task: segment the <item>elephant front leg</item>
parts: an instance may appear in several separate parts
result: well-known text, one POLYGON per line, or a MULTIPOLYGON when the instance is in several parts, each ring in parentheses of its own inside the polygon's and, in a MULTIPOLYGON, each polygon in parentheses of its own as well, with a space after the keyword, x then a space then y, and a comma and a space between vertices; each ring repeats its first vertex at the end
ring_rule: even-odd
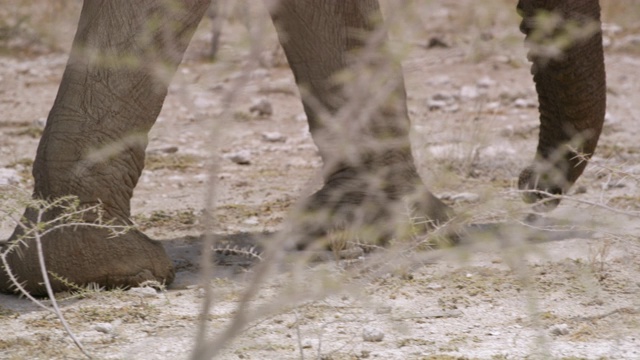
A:
MULTIPOLYGON (((208 1, 185 0, 174 3, 158 1, 88 1, 84 3, 70 58, 38 148, 33 170, 35 181, 34 198, 52 200, 74 194, 83 206, 102 204, 105 219, 121 225, 130 225, 130 199, 143 167, 148 133, 162 107, 169 81, 181 60, 192 34, 208 6, 208 1)), ((95 283, 105 287, 134 286, 147 279, 170 283, 174 275, 173 266, 160 243, 153 241, 136 229, 112 238, 107 230, 92 227, 80 226, 50 233, 42 239, 45 263, 48 271, 76 285, 95 283)), ((32 294, 45 294, 34 239, 25 239, 24 243, 8 255, 9 268, 32 294)), ((11 291, 13 287, 3 268, 0 272, 0 291, 11 291)), ((25 215, 26 222, 37 223, 38 212, 28 208, 25 215)), ((42 221, 56 219, 61 209, 53 209, 43 215, 42 221)), ((64 289, 69 285, 53 279, 54 292, 64 289)), ((18 227, 10 240, 20 239, 24 232, 18 227)))
POLYGON ((539 142, 534 163, 521 172, 519 179, 519 188, 523 190, 538 190, 524 193, 524 199, 528 202, 540 202, 536 210, 551 210, 559 203, 558 199, 545 200, 544 192, 555 194, 564 194, 583 172, 596 147, 604 119, 606 103, 605 71, 599 8, 598 0, 519 0, 518 9, 523 17, 521 29, 526 35, 534 80, 539 99, 540 125, 539 142))
POLYGON ((438 224, 446 221, 451 215, 450 209, 425 188, 416 170, 409 140, 410 123, 407 110, 405 89, 400 65, 385 48, 387 38, 378 3, 374 0, 346 1, 284 0, 271 10, 280 40, 300 90, 311 133, 323 160, 324 186, 307 200, 294 216, 302 217, 300 229, 303 240, 296 244, 301 247, 333 230, 346 231, 351 238, 355 230, 367 242, 380 243, 398 235, 398 230, 409 223, 410 212, 422 223, 438 224))

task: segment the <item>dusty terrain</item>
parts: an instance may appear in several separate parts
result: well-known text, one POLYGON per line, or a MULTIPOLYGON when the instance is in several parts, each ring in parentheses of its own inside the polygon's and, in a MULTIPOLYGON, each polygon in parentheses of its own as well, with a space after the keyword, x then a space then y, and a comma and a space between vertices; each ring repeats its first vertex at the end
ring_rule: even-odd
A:
MULTIPOLYGON (((467 246, 450 250, 384 252, 353 262, 329 261, 296 268, 282 266, 263 284, 251 307, 249 326, 220 354, 223 359, 534 359, 640 359, 640 199, 640 126, 640 10, 634 0, 603 0, 608 90, 608 113, 599 151, 569 198, 546 218, 563 225, 540 233, 519 224, 490 234, 474 234, 467 246)), ((162 112, 150 136, 147 165, 132 200, 136 223, 149 235, 165 242, 179 265, 178 281, 166 291, 84 291, 76 298, 60 294, 61 307, 72 329, 90 354, 99 359, 187 359, 192 349, 204 292, 198 284, 197 267, 203 227, 200 221, 212 181, 210 164, 215 163, 216 233, 237 238, 280 229, 289 207, 318 185, 319 158, 309 134, 293 77, 277 52, 274 32, 259 5, 247 13, 231 8, 217 62, 206 62, 211 21, 205 18, 173 82, 162 112), (249 37, 243 16, 263 35, 260 62, 249 62, 249 37), (273 114, 260 116, 249 110, 261 98, 272 104, 273 114), (250 164, 238 164, 231 159, 240 152, 250 164)), ((434 0, 412 10, 410 18, 395 22, 391 34, 395 50, 407 54, 403 62, 413 127, 414 150, 421 173, 431 189, 476 223, 494 221, 515 224, 529 212, 513 189, 518 171, 532 158, 537 138, 537 102, 512 1, 434 0)), ((31 189, 30 167, 41 130, 56 93, 80 8, 74 3, 52 2, 48 10, 27 2, 3 8, 0 38, 0 192, 18 195, 31 189), (23 14, 34 14, 17 25, 23 14)), ((83 359, 54 316, 25 299, 0 294, 0 359, 83 359)), ((210 276, 214 295, 212 311, 208 316, 209 336, 220 334, 234 317, 239 299, 256 272, 251 268, 223 267, 210 276)), ((0 238, 6 240, 15 225, 2 218, 0 238)), ((14 203, 4 199, 0 209, 7 212, 14 203)))

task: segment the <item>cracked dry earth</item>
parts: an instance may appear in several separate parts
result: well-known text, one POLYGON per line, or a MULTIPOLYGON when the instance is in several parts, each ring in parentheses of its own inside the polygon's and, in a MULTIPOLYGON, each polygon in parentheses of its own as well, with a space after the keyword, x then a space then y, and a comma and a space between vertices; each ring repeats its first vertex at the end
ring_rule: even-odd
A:
MULTIPOLYGON (((512 1, 437 0, 414 10, 412 19, 391 29, 393 44, 412 49, 403 62, 413 125, 414 148, 420 171, 430 187, 474 223, 509 223, 494 231, 473 233, 465 246, 447 250, 387 250, 353 261, 330 261, 301 265, 293 261, 299 254, 287 254, 287 265, 279 266, 251 303, 250 321, 243 331, 219 356, 224 359, 640 359, 640 194, 637 187, 640 174, 640 26, 640 11, 634 1, 603 0, 608 88, 608 114, 598 154, 565 202, 545 218, 556 226, 540 230, 521 222, 528 211, 513 190, 518 171, 533 154, 537 137, 536 98, 512 1)), ((198 282, 202 208, 209 181, 208 164, 213 152, 217 154, 215 231, 233 245, 261 232, 278 230, 294 200, 316 189, 320 161, 306 126, 293 77, 276 52, 273 30, 267 26, 260 66, 248 65, 247 32, 239 20, 225 24, 219 61, 212 63, 202 60, 207 49, 210 23, 204 20, 171 87, 165 106, 150 136, 147 165, 132 201, 136 221, 147 234, 166 243, 179 269, 177 282, 162 293, 147 288, 124 291, 86 291, 76 299, 60 293, 61 307, 72 328, 89 353, 97 359, 187 359, 192 349, 204 293, 198 282), (260 115, 249 109, 263 99, 273 108, 260 115)), ((79 8, 69 4, 64 16, 45 18, 42 24, 60 29, 57 47, 39 47, 37 51, 8 51, 0 55, 0 191, 17 194, 31 190, 30 168, 41 127, 54 98, 72 35, 79 8)), ((0 359, 83 359, 54 316, 22 298, 0 294, 0 359)), ((255 274, 255 267, 221 266, 210 276, 214 297, 212 311, 206 316, 209 336, 220 334, 234 317, 240 297, 255 274)), ((14 225, 5 218, 0 225, 0 238, 7 239, 14 225)), ((249 15, 267 20, 257 4, 249 15)), ((8 201, 0 205, 5 210, 12 206, 8 201)))

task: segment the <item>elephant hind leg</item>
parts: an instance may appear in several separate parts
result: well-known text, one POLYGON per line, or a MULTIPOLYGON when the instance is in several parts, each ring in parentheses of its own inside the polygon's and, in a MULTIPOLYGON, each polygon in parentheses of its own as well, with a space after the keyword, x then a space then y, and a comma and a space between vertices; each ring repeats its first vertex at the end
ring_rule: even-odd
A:
POLYGON ((299 229, 303 234, 293 234, 304 238, 297 247, 305 247, 314 239, 336 230, 366 234, 365 242, 382 243, 396 235, 403 224, 397 222, 404 217, 404 222, 409 223, 407 213, 411 209, 421 221, 434 223, 443 222, 451 216, 450 210, 426 189, 416 170, 409 140, 410 127, 403 76, 399 63, 385 49, 387 37, 377 0, 348 1, 282 0, 271 12, 284 51, 302 95, 302 99, 310 130, 324 163, 324 186, 304 203, 293 216, 304 219, 299 229))
MULTIPOLYGON (((606 104, 606 90, 604 60, 600 22, 600 8, 597 0, 519 0, 518 9, 523 17, 521 29, 525 34, 530 48, 529 57, 532 62, 532 72, 539 98, 540 124, 539 142, 534 162, 520 173, 518 185, 521 190, 540 190, 541 192, 526 192, 523 200, 533 203, 547 198, 542 192, 564 194, 582 173, 595 150, 604 120, 606 104)), ((537 210, 551 210, 560 202, 557 198, 539 203, 537 210)))

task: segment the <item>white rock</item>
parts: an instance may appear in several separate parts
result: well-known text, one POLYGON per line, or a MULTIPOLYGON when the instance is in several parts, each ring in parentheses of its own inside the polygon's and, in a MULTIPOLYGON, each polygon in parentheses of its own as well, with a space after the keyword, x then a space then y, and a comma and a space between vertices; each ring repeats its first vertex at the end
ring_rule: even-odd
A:
POLYGON ((496 82, 494 80, 487 76, 484 76, 477 81, 476 84, 479 88, 488 88, 494 85, 495 85, 496 82))
POLYGON ((381 330, 372 328, 364 328, 362 336, 364 341, 371 342, 379 342, 383 340, 385 335, 381 330))
POLYGON ((464 85, 460 90, 460 95, 462 98, 472 100, 478 98, 479 94, 479 93, 476 87, 474 86, 464 85))
POLYGON ((610 124, 615 124, 619 122, 619 119, 615 116, 608 112, 607 113, 606 111, 604 121, 605 119, 605 123, 610 124))
POLYGON ((139 296, 147 298, 158 297, 158 292, 154 289, 150 287, 134 287, 126 291, 130 294, 139 296))
POLYGON ((263 140, 267 142, 284 142, 286 141, 286 137, 280 133, 278 132, 263 132, 262 135, 263 140))
POLYGON ((307 117, 305 113, 301 113, 297 115, 296 114, 295 120, 299 122, 305 122, 307 121, 307 117))
POLYGON ((455 101, 455 96, 449 93, 441 92, 439 92, 430 97, 432 98, 430 99, 444 101, 448 103, 455 101))
POLYGON ((490 102, 485 105, 485 108, 488 110, 495 110, 499 108, 500 106, 500 102, 494 101, 495 102, 490 102))
POLYGON ((513 103, 516 108, 532 108, 536 106, 536 103, 530 100, 528 100, 524 98, 518 98, 513 103))
POLYGON ((427 107, 430 111, 441 110, 447 107, 447 103, 445 101, 441 100, 438 100, 431 99, 427 100, 427 107))
POLYGON ((104 334, 109 334, 113 332, 113 325, 109 323, 98 323, 93 326, 93 329, 99 332, 106 333, 104 334))
POLYGON ((603 32, 609 34, 614 35, 622 31, 623 29, 622 27, 616 24, 612 23, 604 23, 603 22, 602 27, 603 32))
POLYGON ((251 162, 251 155, 249 151, 247 150, 242 150, 237 152, 226 154, 224 157, 232 161, 237 164, 244 165, 249 165, 251 162))
MULTIPOLYGON (((42 117, 33 121, 33 126, 40 127, 40 128, 44 128, 46 124, 47 119, 46 117, 42 117)), ((1 82, 1 78, 0 80, 1 82)))
POLYGON ((258 217, 252 216, 243 221, 244 224, 249 225, 258 225, 259 223, 258 217))
POLYGON ((560 335, 567 335, 569 332, 569 328, 567 324, 559 324, 552 326, 550 329, 550 333, 557 336, 560 335))
POLYGON ((254 101, 248 110, 252 113, 256 113, 260 116, 269 116, 273 114, 273 108, 271 102, 264 98, 262 98, 254 101))

